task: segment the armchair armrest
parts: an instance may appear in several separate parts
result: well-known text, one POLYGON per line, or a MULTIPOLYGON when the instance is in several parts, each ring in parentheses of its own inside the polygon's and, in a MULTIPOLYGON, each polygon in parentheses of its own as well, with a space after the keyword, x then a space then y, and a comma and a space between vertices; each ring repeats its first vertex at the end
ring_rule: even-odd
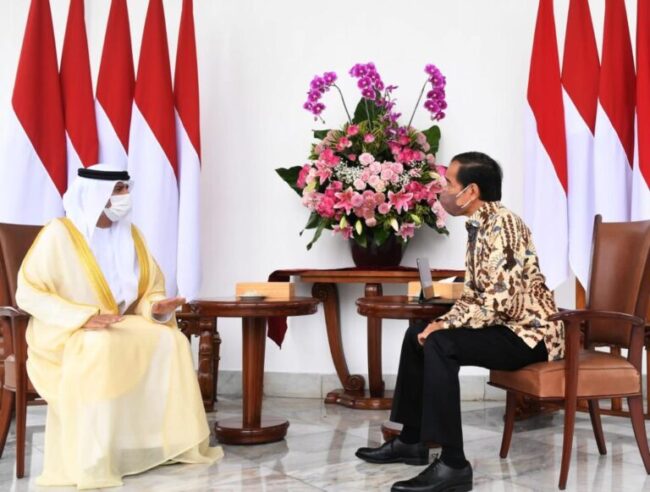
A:
POLYGON ((635 326, 643 326, 647 323, 643 318, 625 313, 613 311, 597 310, 589 310, 584 309, 580 310, 563 310, 548 317, 548 321, 566 321, 570 323, 580 323, 595 319, 617 321, 625 323, 629 323, 635 326))
POLYGON ((29 318, 30 314, 18 308, 10 306, 0 306, 0 317, 7 317, 12 319, 21 318, 19 317, 29 318))
POLYGON ((15 354, 17 364, 24 364, 26 360, 27 347, 25 337, 25 332, 31 315, 21 309, 11 306, 0 306, 0 318, 4 318, 4 321, 0 323, 2 329, 4 350, 4 357, 15 354))

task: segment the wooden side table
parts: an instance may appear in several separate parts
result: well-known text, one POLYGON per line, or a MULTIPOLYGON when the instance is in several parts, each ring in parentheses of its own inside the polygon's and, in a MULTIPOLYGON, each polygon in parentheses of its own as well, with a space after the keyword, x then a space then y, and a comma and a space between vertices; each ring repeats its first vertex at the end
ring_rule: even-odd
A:
MULTIPOLYGON (((427 303, 421 303, 406 296, 378 296, 361 298, 356 301, 358 313, 369 318, 382 319, 415 320, 432 320, 446 313, 453 305, 455 301, 452 299, 435 299, 427 303)), ((401 430, 401 425, 390 421, 383 423, 381 429, 385 440, 389 440, 399 434, 401 430)))
MULTIPOLYGON (((382 323, 380 317, 368 317, 367 324, 368 378, 368 390, 364 376, 356 374, 350 374, 345 356, 341 332, 340 311, 337 284, 365 284, 365 298, 383 295, 382 284, 403 284, 420 279, 417 268, 397 267, 395 268, 349 268, 325 270, 311 269, 277 270, 268 277, 272 281, 288 281, 291 276, 302 282, 313 283, 312 295, 323 302, 326 327, 331 355, 338 377, 343 387, 328 393, 324 403, 334 403, 357 409, 389 409, 392 404, 392 392, 385 391, 382 373, 381 347, 382 335, 382 323)), ((464 276, 464 270, 432 270, 432 279, 438 280, 450 277, 464 276)))
POLYGON ((267 318, 275 316, 300 316, 316 313, 319 302, 316 298, 297 297, 289 299, 268 299, 256 301, 229 299, 198 299, 189 304, 189 310, 201 320, 213 320, 219 317, 242 317, 243 387, 243 417, 239 418, 219 420, 215 424, 215 433, 219 441, 225 444, 256 444, 278 441, 285 437, 289 423, 286 419, 271 417, 262 417, 262 406, 266 328, 267 318))

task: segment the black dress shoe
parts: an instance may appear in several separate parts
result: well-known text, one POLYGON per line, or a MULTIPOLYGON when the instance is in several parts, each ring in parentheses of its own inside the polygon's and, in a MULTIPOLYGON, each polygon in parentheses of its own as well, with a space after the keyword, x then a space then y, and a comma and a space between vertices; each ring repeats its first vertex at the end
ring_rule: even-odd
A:
POLYGON ((424 465, 428 463, 428 449, 423 443, 409 444, 404 443, 397 437, 378 447, 374 448, 365 447, 359 448, 355 454, 359 458, 368 462, 377 464, 394 463, 403 463, 411 465, 424 465))
POLYGON ((391 492, 464 492, 471 491, 473 486, 473 474, 471 466, 468 462, 464 468, 460 469, 452 468, 444 464, 437 456, 433 463, 417 476, 409 480, 397 482, 391 487, 391 492))

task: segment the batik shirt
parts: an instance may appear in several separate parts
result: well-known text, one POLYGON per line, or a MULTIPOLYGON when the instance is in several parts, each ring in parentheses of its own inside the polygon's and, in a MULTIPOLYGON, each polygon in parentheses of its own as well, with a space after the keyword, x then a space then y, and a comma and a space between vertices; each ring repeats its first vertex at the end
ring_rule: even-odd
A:
POLYGON ((463 294, 448 313, 439 318, 445 328, 469 327, 480 328, 492 325, 506 325, 531 348, 543 340, 547 349, 549 360, 561 359, 564 355, 564 330, 561 322, 548 321, 548 317, 558 311, 552 293, 545 284, 545 279, 539 268, 539 263, 529 230, 522 219, 497 202, 486 202, 480 209, 470 216, 466 224, 468 232, 465 284, 463 294))

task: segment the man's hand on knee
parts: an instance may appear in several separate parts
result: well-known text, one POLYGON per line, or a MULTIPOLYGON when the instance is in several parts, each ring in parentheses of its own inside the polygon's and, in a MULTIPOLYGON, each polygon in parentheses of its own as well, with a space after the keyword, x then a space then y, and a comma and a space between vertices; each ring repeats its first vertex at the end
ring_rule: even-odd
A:
POLYGON ((441 321, 434 321, 427 326, 423 331, 418 334, 418 341, 420 345, 424 345, 426 338, 432 333, 443 328, 441 321))

